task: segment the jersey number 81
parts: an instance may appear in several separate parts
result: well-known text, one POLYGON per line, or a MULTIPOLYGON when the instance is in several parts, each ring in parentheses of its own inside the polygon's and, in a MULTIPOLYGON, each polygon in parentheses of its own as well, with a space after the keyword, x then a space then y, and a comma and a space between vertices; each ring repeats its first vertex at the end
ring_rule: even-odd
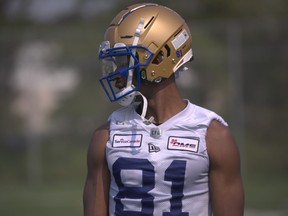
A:
MULTIPOLYGON (((125 215, 134 216, 152 216, 154 211, 154 198, 151 194, 147 193, 152 190, 155 186, 155 172, 154 167, 150 161, 146 159, 126 158, 118 158, 115 162, 112 167, 113 171, 113 175, 119 190, 117 194, 114 198, 116 204, 115 208, 115 212, 116 216, 121 216, 125 215), (142 186, 125 186, 122 180, 121 175, 121 170, 138 170, 142 171, 142 186), (142 206, 141 211, 129 211, 124 209, 124 206, 121 200, 126 198, 127 199, 134 199, 141 200, 141 204, 142 206)), ((173 160, 166 170, 165 169, 164 181, 168 181, 171 182, 171 187, 170 212, 163 212, 162 216, 189 216, 189 212, 182 212, 182 203, 183 193, 185 174, 186 165, 186 161, 182 160, 173 160)))

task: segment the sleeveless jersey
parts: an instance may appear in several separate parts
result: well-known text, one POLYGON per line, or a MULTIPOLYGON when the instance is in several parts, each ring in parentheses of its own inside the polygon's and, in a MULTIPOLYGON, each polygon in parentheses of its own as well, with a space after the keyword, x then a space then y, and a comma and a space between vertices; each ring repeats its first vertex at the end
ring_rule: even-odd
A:
POLYGON ((164 123, 158 126, 142 119, 133 106, 124 107, 112 113, 110 117, 110 137, 107 143, 106 150, 107 161, 111 176, 109 206, 109 215, 124 216, 212 216, 208 183, 209 163, 209 158, 207 152, 205 137, 207 129, 212 119, 215 119, 227 126, 226 122, 219 116, 213 112, 193 104, 188 101, 185 109, 168 120, 164 123))

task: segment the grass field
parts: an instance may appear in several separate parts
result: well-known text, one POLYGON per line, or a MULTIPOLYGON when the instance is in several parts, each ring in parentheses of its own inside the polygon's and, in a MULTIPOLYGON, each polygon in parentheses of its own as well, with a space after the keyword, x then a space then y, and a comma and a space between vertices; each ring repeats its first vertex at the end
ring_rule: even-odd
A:
POLYGON ((56 140, 49 140, 41 146, 42 153, 41 158, 41 179, 35 183, 28 182, 27 175, 27 165, 25 149, 5 148, 0 148, 0 176, 0 216, 55 216, 77 216, 82 215, 82 193, 86 169, 85 165, 88 140, 76 140, 76 142, 83 143, 83 145, 74 145, 69 142, 60 138, 56 140))
POLYGON ((80 188, 80 185, 68 187, 64 185, 60 186, 48 186, 28 187, 17 185, 11 187, 11 186, 3 188, 2 186, 0 189, 1 193, 0 198, 0 215, 7 216, 46 216, 59 215, 63 216, 67 215, 72 216, 77 216, 82 215, 82 188, 80 188))
POLYGON ((252 209, 267 210, 271 210, 288 211, 288 173, 283 173, 282 175, 278 174, 273 174, 270 172, 265 175, 263 174, 254 174, 248 177, 244 178, 245 185, 246 207, 252 209))

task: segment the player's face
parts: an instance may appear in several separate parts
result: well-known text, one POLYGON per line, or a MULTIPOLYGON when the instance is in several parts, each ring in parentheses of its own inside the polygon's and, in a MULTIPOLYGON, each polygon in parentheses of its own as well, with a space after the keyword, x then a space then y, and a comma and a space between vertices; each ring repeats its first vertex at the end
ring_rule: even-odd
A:
POLYGON ((115 87, 119 89, 126 87, 127 77, 128 76, 127 71, 122 71, 127 68, 128 68, 129 64, 129 56, 125 55, 121 56, 117 56, 111 57, 111 59, 110 63, 112 63, 113 73, 117 72, 116 73, 115 75, 111 77, 111 82, 113 82, 115 87))
POLYGON ((110 100, 111 101, 115 101, 128 95, 133 92, 137 91, 140 86, 140 67, 146 67, 153 57, 153 53, 148 49, 142 46, 127 46, 122 43, 116 43, 113 48, 110 48, 110 41, 105 41, 101 43, 99 50, 99 58, 102 63, 102 77, 100 80, 101 84, 110 100), (144 62, 140 64, 139 60, 138 51, 141 53, 145 52, 145 58, 143 57, 144 62))
POLYGON ((115 87, 119 89, 122 89, 126 87, 127 78, 118 74, 118 75, 115 76, 111 78, 111 80, 114 84, 115 87))

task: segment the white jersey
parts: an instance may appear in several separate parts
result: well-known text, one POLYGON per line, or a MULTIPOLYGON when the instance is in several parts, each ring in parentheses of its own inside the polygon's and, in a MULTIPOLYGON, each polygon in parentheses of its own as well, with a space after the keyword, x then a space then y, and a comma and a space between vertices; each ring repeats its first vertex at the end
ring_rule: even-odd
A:
POLYGON ((223 119, 213 112, 192 104, 189 101, 187 107, 182 111, 171 118, 164 123, 158 126, 148 122, 143 121, 141 117, 135 110, 133 106, 123 108, 112 113, 110 117, 110 137, 107 143, 106 154, 111 177, 109 207, 109 215, 124 216, 212 216, 211 210, 208 181, 209 163, 205 138, 207 129, 212 119, 216 119, 226 125, 223 119))

